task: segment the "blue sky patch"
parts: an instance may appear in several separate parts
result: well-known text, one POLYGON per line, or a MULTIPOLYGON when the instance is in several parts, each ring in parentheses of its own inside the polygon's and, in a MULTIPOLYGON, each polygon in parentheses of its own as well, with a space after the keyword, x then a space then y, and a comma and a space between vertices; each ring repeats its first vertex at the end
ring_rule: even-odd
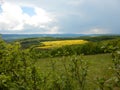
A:
POLYGON ((1 5, 0 6, 0 14, 2 12, 1 5))
POLYGON ((35 13, 34 8, 28 7, 22 7, 23 12, 31 16, 35 15, 35 13))

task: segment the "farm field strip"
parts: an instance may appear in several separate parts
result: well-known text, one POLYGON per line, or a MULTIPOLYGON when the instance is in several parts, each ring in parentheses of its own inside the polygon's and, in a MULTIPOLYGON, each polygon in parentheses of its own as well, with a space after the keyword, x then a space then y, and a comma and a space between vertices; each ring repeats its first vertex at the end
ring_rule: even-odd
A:
POLYGON ((38 47, 41 48, 50 48, 59 47, 67 45, 71 45, 82 44, 87 43, 89 41, 81 40, 62 40, 58 41, 50 41, 42 42, 42 46, 38 47))

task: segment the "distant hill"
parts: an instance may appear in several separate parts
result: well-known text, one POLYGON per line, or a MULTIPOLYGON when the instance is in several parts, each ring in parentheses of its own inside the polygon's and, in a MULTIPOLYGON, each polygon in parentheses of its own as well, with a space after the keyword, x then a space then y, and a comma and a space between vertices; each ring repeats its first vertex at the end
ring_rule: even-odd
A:
POLYGON ((120 35, 107 35, 103 34, 105 35, 101 34, 1 34, 2 38, 3 39, 8 42, 20 39, 25 39, 29 38, 27 39, 31 38, 29 39, 34 38, 38 38, 43 37, 41 38, 46 37, 61 38, 76 38, 87 39, 87 40, 91 39, 95 39, 97 36, 100 40, 102 35, 102 39, 108 38, 107 39, 109 38, 110 39, 114 37, 115 38, 116 37, 120 37, 120 35), (98 37, 99 36, 101 37, 98 37))
POLYGON ((6 41, 12 41, 18 39, 31 38, 44 37, 58 37, 62 38, 73 37, 86 36, 83 34, 2 34, 2 38, 6 41))

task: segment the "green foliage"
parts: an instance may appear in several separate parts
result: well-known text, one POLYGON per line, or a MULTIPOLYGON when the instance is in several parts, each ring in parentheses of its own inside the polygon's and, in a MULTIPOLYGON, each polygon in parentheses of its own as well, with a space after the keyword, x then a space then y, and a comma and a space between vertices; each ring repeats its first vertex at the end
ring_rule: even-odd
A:
POLYGON ((106 87, 110 89, 110 90, 114 90, 118 89, 116 90, 120 89, 120 44, 118 39, 117 41, 109 42, 105 47, 105 52, 107 52, 111 53, 112 59, 112 64, 113 64, 110 68, 112 69, 113 75, 113 76, 107 79, 105 78, 100 78, 96 79, 98 80, 98 83, 100 90, 105 90, 106 88, 106 87))
POLYGON ((1 81, 0 88, 1 90, 14 89, 19 88, 17 89, 21 89, 30 90, 28 89, 32 86, 31 85, 27 84, 31 82, 33 81, 29 79, 31 78, 30 73, 32 72, 32 68, 31 70, 30 67, 32 63, 32 61, 30 59, 28 51, 24 50, 25 51, 21 50, 20 45, 20 44, 16 42, 14 45, 6 44, 5 42, 1 41, 0 44, 0 54, 1 52, 0 56, 1 60, 0 58, 0 83, 1 81))
POLYGON ((76 88, 73 83, 78 84, 77 88, 84 90, 86 77, 87 75, 87 68, 85 68, 86 64, 83 65, 83 61, 76 58, 73 58, 71 61, 67 70, 70 73, 61 73, 56 71, 56 67, 54 62, 53 61, 50 63, 51 67, 51 72, 45 74, 45 73, 40 72, 40 70, 35 66, 35 62, 37 61, 33 60, 36 56, 34 55, 36 54, 35 52, 31 52, 31 50, 21 50, 20 44, 17 42, 12 45, 11 44, 7 44, 3 41, 1 39, 0 46, 1 44, 0 52, 1 50, 0 58, 1 56, 0 65, 0 89, 3 90, 38 90, 42 89, 47 90, 72 90, 76 88), (75 69, 75 73, 74 71, 75 69))
POLYGON ((88 65, 87 64, 82 58, 78 59, 75 57, 71 60, 72 62, 70 65, 70 71, 72 75, 71 74, 72 79, 75 79, 72 81, 77 81, 77 83, 79 87, 78 86, 79 90, 84 90, 85 89, 86 79, 88 69, 88 65))
POLYGON ((33 49, 32 47, 33 52, 36 52, 38 54, 38 58, 50 57, 54 57, 67 56, 78 55, 82 54, 89 55, 97 54, 104 53, 104 49, 100 47, 104 46, 100 43, 98 42, 94 43, 96 42, 90 42, 82 45, 75 45, 63 46, 58 48, 46 49, 39 49, 34 47, 33 49))
POLYGON ((116 51, 112 53, 113 62, 113 66, 112 69, 113 67, 115 81, 116 87, 120 87, 120 51, 117 51, 116 49, 116 51))
MULTIPOLYGON (((87 90, 94 89, 89 85, 93 85, 95 90, 96 89, 105 90, 116 90, 116 88, 119 90, 120 88, 120 63, 119 40, 112 42, 105 43, 105 44, 97 42, 92 42, 82 45, 76 45, 66 46, 59 48, 47 49, 43 50, 39 50, 34 47, 32 47, 28 49, 22 49, 20 43, 18 42, 12 43, 14 44, 9 44, 5 43, 1 38, 0 40, 0 90, 87 90), (111 70, 112 76, 106 77, 97 75, 97 77, 95 81, 94 79, 95 77, 90 79, 90 74, 95 73, 97 72, 94 72, 90 71, 88 67, 91 67, 85 59, 83 59, 83 56, 78 56, 82 54, 82 53, 86 55, 93 54, 104 53, 104 51, 112 53, 112 59, 113 57, 112 65, 113 63, 111 70), (53 60, 49 60, 52 62, 48 62, 49 66, 49 70, 45 71, 39 68, 36 64, 37 61, 38 63, 38 59, 42 57, 60 57, 63 56, 69 56, 71 57, 67 58, 67 63, 65 58, 59 60, 62 66, 60 66, 57 59, 53 60), (93 81, 96 85, 92 84, 93 81), (104 44, 104 48, 100 48, 103 46, 104 44)), ((98 64, 101 61, 97 61, 98 64)), ((97 69, 93 66, 94 69, 99 70, 97 69)), ((99 65, 103 67, 104 66, 99 65)))

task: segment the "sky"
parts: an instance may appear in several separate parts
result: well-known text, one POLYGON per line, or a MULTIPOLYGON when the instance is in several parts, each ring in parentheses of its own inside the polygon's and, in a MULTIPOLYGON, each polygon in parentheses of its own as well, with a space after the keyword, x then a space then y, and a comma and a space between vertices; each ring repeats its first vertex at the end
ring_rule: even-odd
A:
POLYGON ((0 33, 5 34, 120 34, 120 0, 0 0, 0 33))

